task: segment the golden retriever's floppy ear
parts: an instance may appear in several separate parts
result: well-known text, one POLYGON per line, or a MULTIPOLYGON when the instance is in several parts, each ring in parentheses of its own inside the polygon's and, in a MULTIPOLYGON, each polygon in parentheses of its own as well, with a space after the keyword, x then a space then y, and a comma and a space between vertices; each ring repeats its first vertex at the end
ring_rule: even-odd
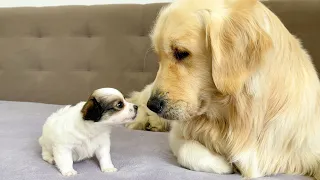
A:
POLYGON ((205 27, 207 45, 212 54, 212 78, 218 90, 224 94, 228 94, 230 95, 240 93, 246 81, 250 76, 253 73, 259 68, 263 62, 263 56, 268 49, 273 45, 268 34, 262 29, 254 18, 252 10, 248 9, 233 9, 229 14, 225 15, 227 17, 221 17, 224 15, 214 15, 208 10, 200 12, 204 27, 205 27))

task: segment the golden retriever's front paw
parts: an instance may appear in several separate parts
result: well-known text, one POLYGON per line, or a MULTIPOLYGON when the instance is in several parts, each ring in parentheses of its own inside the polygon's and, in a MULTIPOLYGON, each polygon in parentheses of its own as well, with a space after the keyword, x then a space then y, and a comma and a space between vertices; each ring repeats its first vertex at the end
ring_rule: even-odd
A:
POLYGON ((169 122, 161 118, 157 115, 156 114, 148 115, 145 113, 140 113, 138 116, 136 121, 129 123, 128 123, 124 126, 129 129, 138 130, 143 130, 157 132, 164 132, 169 131, 169 122))
POLYGON ((169 123, 168 121, 157 116, 149 116, 149 120, 147 124, 146 122, 146 126, 145 129, 149 131, 158 132, 165 132, 169 131, 169 123))
POLYGON ((125 127, 129 129, 138 130, 145 130, 145 123, 139 122, 131 122, 133 123, 129 123, 125 124, 125 127))
POLYGON ((149 123, 147 123, 145 129, 145 130, 150 131, 156 132, 160 132, 164 131, 162 129, 164 128, 157 126, 159 127, 155 126, 151 126, 153 125, 149 123))

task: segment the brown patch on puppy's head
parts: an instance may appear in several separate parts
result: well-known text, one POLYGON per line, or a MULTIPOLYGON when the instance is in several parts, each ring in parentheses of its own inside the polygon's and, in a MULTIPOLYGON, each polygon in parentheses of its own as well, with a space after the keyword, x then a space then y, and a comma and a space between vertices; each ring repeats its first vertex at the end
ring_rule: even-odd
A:
POLYGON ((99 121, 102 116, 103 110, 101 106, 95 98, 96 97, 90 96, 89 100, 86 102, 81 111, 83 115, 83 119, 86 120, 92 120, 96 122, 99 121))

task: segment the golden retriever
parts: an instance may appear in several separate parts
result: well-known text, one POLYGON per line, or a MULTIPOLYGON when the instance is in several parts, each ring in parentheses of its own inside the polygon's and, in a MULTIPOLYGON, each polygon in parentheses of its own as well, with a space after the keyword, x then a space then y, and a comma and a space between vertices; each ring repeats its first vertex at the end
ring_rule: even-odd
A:
POLYGON ((169 143, 174 154, 181 165, 193 170, 220 173, 231 173, 233 163, 245 178, 254 178, 281 173, 307 175, 312 176, 320 180, 320 85, 316 71, 308 54, 302 47, 298 39, 292 35, 275 15, 260 2, 256 0, 176 0, 161 11, 153 30, 151 37, 155 51, 159 57, 159 69, 147 104, 148 108, 163 118, 175 120, 169 135, 169 143))

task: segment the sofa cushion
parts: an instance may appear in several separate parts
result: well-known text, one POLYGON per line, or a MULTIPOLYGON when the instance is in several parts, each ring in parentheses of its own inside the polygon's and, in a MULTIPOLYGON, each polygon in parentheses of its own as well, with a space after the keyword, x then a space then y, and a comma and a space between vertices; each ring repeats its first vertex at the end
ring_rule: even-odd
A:
MULTIPOLYGON (((125 179, 136 180, 174 180, 178 179, 189 180, 232 180, 241 179, 239 175, 219 175, 215 174, 191 171, 181 167, 176 163, 176 159, 171 152, 168 145, 168 134, 166 133, 129 130, 123 127, 116 127, 112 130, 111 139, 111 156, 114 164, 120 171, 113 173, 102 173, 95 158, 77 163, 73 167, 78 171, 78 175, 69 179, 86 180, 90 179, 97 180, 121 180, 125 179)), ((0 142, 1 146, 0 151, 0 171, 1 173, 0 180, 53 180, 66 179, 58 171, 55 167, 47 163, 41 159, 41 148, 38 143, 38 139, 41 135, 43 125, 47 117, 62 106, 36 103, 8 102, 0 101, 0 142)), ((261 179, 280 180, 301 180, 310 178, 299 176, 280 175, 261 179)))
POLYGON ((0 100, 12 100, 42 102, 61 104, 77 102, 87 96, 95 89, 107 86, 117 88, 125 93, 141 88, 154 79, 157 68, 155 57, 152 53, 146 54, 147 50, 150 49, 149 29, 161 5, 154 4, 150 5, 114 5, 92 6, 76 6, 33 8, 10 8, 0 9, 0 81, 1 85, 0 94, 0 100))

